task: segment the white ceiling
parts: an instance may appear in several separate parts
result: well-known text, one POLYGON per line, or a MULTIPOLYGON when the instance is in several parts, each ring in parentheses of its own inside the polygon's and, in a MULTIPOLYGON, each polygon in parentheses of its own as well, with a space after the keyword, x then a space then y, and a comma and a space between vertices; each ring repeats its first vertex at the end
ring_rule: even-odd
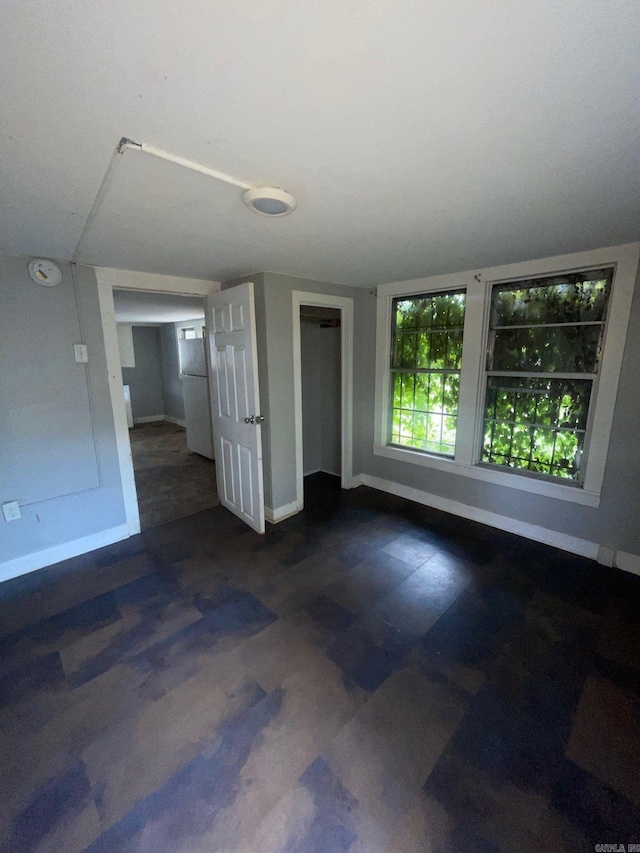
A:
POLYGON ((114 289, 113 293, 116 319, 117 322, 137 323, 162 323, 177 322, 194 319, 204 318, 203 300, 201 298, 171 294, 167 294, 114 289))
POLYGON ((298 197, 298 211, 276 222, 253 214, 242 204, 240 190, 133 151, 124 153, 85 243, 81 260, 106 266, 218 280, 259 269, 360 285, 490 265, 634 240, 640 236, 639 107, 640 17, 637 0, 484 0, 371 0, 367 2, 276 0, 188 0, 91 0, 12 0, 4 5, 0 47, 0 95, 2 99, 0 249, 67 259, 73 254, 115 146, 122 136, 148 143, 250 182, 284 187, 298 197))

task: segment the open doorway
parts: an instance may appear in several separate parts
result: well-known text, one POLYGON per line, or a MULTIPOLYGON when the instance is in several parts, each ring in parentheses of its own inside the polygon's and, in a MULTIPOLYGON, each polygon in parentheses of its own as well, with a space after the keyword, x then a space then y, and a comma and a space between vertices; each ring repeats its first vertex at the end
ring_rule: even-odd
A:
POLYGON ((121 373, 141 530, 215 506, 218 502, 210 409, 203 298, 193 296, 114 289, 113 296, 121 373))
POLYGON ((326 306, 313 306, 301 305, 300 312, 303 467, 303 474, 305 478, 322 472, 339 480, 342 466, 341 451, 341 317, 339 309, 326 306))
POLYGON ((335 478, 335 483, 343 488, 352 488, 352 375, 353 353, 353 300, 349 298, 293 291, 293 311, 294 390, 296 431, 296 507, 298 512, 304 505, 304 478, 313 475, 335 478))

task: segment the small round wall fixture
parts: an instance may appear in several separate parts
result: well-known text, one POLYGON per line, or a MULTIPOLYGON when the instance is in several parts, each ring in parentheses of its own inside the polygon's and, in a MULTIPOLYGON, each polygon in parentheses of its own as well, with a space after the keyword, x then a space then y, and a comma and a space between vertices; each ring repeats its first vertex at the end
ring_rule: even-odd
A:
POLYGON ((286 216, 293 212, 297 208, 297 203, 294 197, 290 194, 282 189, 271 187, 249 189, 244 195, 244 201, 251 210, 264 216, 275 218, 286 216))
POLYGON ((47 259, 37 258, 31 261, 28 266, 28 270, 31 278, 38 284, 48 287, 56 286, 61 281, 62 275, 60 268, 54 262, 47 259))

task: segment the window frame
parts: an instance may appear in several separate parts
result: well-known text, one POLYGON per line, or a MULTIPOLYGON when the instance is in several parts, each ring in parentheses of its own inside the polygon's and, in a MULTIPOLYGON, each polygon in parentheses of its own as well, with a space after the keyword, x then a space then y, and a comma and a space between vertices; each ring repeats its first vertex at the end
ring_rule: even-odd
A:
MULTIPOLYGON (((398 334, 397 327, 397 312, 396 303, 406 297, 403 296, 391 298, 391 316, 390 331, 389 368, 391 375, 396 374, 404 370, 415 376, 423 371, 419 368, 401 368, 394 364, 394 358, 393 347, 398 334)), ((463 287, 451 290, 443 291, 432 291, 416 294, 408 298, 415 298, 457 295, 464 295, 466 300, 466 292, 463 287)), ((406 445, 389 441, 389 446, 403 449, 405 447, 417 453, 425 453, 438 458, 453 459, 455 454, 444 453, 417 448, 412 448, 406 445)), ((391 379, 390 376, 388 416, 389 420, 388 432, 391 438, 394 408, 392 404, 391 379)), ((452 369, 444 368, 429 371, 443 376, 448 373, 455 373, 460 377, 461 369, 452 369)), ((464 323, 462 329, 462 342, 464 346, 464 323)), ((457 435, 457 409, 456 411, 456 437, 457 435)), ((438 331, 446 332, 446 328, 438 331)))
POLYGON ((206 323, 206 319, 204 318, 187 321, 184 321, 176 323, 176 334, 178 339, 184 339, 182 335, 183 331, 194 329, 195 333, 195 337, 203 337, 203 329, 206 323))
MULTIPOLYGON (((609 326, 610 309, 615 275, 615 266, 609 265, 604 269, 612 271, 608 298, 601 327, 601 337, 595 373, 583 372, 581 377, 592 382, 586 419, 584 440, 579 475, 576 480, 561 478, 520 468, 511 469, 483 459, 484 422, 486 411, 486 397, 489 377, 496 374, 495 369, 488 368, 491 358, 491 334, 501 327, 492 326, 493 297, 497 289, 513 289, 521 281, 532 281, 521 278, 512 281, 491 282, 487 298, 489 299, 489 315, 485 346, 482 396, 480 402, 482 413, 482 428, 478 436, 477 464, 483 467, 508 473, 512 470, 523 476, 554 483, 563 483, 570 486, 583 488, 589 456, 591 431, 601 375, 601 367, 609 326)), ((541 372, 531 371, 504 371, 504 375, 526 375, 532 378, 543 377, 553 377, 557 375, 552 371, 541 372)), ((591 266, 564 272, 579 273, 586 273, 600 270, 591 266)), ((553 278, 557 276, 543 276, 532 280, 543 281, 547 278, 553 278)), ((566 375, 561 371, 557 371, 558 376, 566 375)), ((581 379, 580 374, 576 373, 574 378, 581 379)), ((564 326, 576 325, 569 322, 564 326)))
POLYGON ((640 243, 625 245, 507 265, 382 285, 377 288, 376 379, 374 435, 374 455, 550 497, 595 507, 599 505, 631 305, 638 267, 640 243), (485 371, 493 285, 601 267, 614 267, 599 374, 594 384, 586 443, 582 483, 535 477, 513 469, 501 470, 496 466, 480 462, 486 384, 485 371), (388 444, 392 299, 455 289, 466 291, 466 298, 456 447, 453 459, 388 444))
POLYGON ((206 324, 206 318, 187 321, 177 322, 175 324, 176 347, 178 363, 178 369, 180 380, 183 376, 181 359, 180 355, 180 340, 184 340, 182 331, 194 329, 196 334, 194 339, 206 337, 204 331, 206 324))

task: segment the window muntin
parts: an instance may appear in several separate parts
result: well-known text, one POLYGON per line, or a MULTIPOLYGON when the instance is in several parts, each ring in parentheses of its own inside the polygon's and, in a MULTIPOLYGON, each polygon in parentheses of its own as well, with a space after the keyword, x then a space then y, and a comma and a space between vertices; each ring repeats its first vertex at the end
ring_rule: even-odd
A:
POLYGON ((440 455, 453 456, 455 451, 465 304, 465 291, 456 290, 394 299, 392 304, 391 383, 389 438, 391 444, 440 455))
POLYGON ((614 269, 610 268, 497 285, 493 287, 488 348, 482 462, 549 477, 577 481, 581 480, 590 406, 598 369, 614 269))

